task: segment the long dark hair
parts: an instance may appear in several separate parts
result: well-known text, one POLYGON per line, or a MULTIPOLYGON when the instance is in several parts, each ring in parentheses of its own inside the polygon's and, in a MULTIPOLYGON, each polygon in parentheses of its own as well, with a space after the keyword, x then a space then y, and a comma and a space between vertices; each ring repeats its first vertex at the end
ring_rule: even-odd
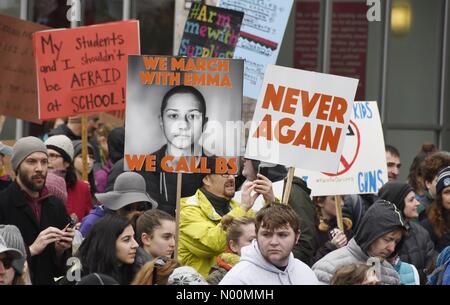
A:
POLYGON ((447 223, 450 216, 450 212, 444 208, 443 203, 442 192, 436 195, 436 199, 428 208, 427 216, 429 221, 433 228, 434 232, 439 239, 446 233, 450 231, 450 227, 447 223))
POLYGON ((114 277, 120 284, 129 284, 133 278, 132 265, 124 264, 119 267, 120 264, 116 256, 116 242, 118 238, 130 224, 128 220, 116 214, 108 214, 98 221, 92 228, 78 250, 77 255, 81 262, 83 274, 89 274, 95 272, 104 274, 114 277))

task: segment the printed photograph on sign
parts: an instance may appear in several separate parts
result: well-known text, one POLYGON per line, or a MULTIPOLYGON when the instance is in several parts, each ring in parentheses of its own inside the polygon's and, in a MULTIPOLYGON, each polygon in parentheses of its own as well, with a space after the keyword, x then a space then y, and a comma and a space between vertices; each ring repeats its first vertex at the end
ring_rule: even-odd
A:
POLYGON ((139 23, 135 20, 129 20, 69 29, 58 29, 38 32, 33 35, 38 86, 39 106, 39 119, 48 119, 71 116, 83 113, 89 113, 120 110, 125 109, 127 56, 131 54, 140 54, 139 31, 139 23))
POLYGON ((145 158, 146 171, 188 172, 203 171, 208 167, 208 157, 217 157, 232 158, 236 164, 236 156, 240 155, 241 139, 242 78, 243 60, 157 56, 130 56, 128 68, 125 152, 131 159, 136 161, 133 166, 142 164, 145 158))
POLYGON ((376 102, 354 102, 352 109, 352 114, 346 134, 345 144, 340 159, 339 170, 335 173, 309 171, 302 169, 296 169, 296 175, 304 179, 312 190, 312 196, 319 196, 354 194, 376 193, 388 180, 386 163, 385 144, 383 135, 381 122, 376 102))
POLYGON ((253 118, 246 149, 246 158, 293 167, 336 173, 338 170, 341 154, 347 131, 358 80, 350 78, 295 69, 272 65, 268 65, 260 95, 258 99, 253 118))

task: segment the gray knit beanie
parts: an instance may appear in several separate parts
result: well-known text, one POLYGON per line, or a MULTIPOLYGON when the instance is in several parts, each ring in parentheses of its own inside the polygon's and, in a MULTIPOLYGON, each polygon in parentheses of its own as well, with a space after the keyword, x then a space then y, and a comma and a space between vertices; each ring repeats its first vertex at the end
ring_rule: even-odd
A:
POLYGON ((0 224, 0 235, 4 240, 7 247, 19 250, 22 253, 23 257, 19 259, 15 259, 12 264, 13 267, 17 273, 22 274, 24 265, 27 255, 23 238, 20 231, 16 226, 12 225, 6 225, 0 224))
POLYGON ((13 147, 13 151, 11 159, 12 169, 17 172, 17 169, 21 163, 26 157, 35 152, 42 152, 47 154, 47 149, 43 141, 36 137, 31 136, 25 137, 18 140, 13 147))

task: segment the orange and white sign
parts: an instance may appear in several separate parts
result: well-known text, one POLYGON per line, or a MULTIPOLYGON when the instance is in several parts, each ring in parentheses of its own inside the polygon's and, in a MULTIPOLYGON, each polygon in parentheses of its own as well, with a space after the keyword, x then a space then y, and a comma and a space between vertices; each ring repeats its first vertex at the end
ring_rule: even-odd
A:
POLYGON ((333 173, 337 172, 352 109, 353 102, 359 80, 350 78, 289 68, 273 65, 269 65, 266 71, 261 92, 258 99, 248 140, 245 157, 286 166, 333 173))

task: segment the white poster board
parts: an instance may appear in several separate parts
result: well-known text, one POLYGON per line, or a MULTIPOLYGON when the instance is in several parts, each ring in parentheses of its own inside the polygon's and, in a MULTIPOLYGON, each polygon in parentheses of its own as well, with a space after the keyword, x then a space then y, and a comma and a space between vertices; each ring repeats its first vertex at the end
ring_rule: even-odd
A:
POLYGON ((253 159, 286 166, 333 173, 337 172, 354 99, 358 83, 357 79, 295 69, 272 65, 268 65, 250 129, 245 157, 249 159, 253 159))
POLYGON ((276 62, 292 7, 293 0, 252 0, 248 1, 234 0, 220 0, 219 7, 226 8, 238 11, 244 12, 244 18, 242 23, 240 35, 235 49, 233 58, 238 59, 245 59, 244 80, 244 96, 249 98, 256 99, 260 90, 267 64, 275 64, 276 62))
MULTIPOLYGON (((338 172, 333 174, 296 169, 295 175, 300 177, 307 182, 308 186, 312 191, 312 196, 319 196, 353 194, 376 193, 388 180, 385 153, 385 147, 381 122, 378 109, 376 102, 354 102, 352 114, 346 136, 345 143, 338 172)), ((276 192, 282 192, 282 188, 276 192)))

